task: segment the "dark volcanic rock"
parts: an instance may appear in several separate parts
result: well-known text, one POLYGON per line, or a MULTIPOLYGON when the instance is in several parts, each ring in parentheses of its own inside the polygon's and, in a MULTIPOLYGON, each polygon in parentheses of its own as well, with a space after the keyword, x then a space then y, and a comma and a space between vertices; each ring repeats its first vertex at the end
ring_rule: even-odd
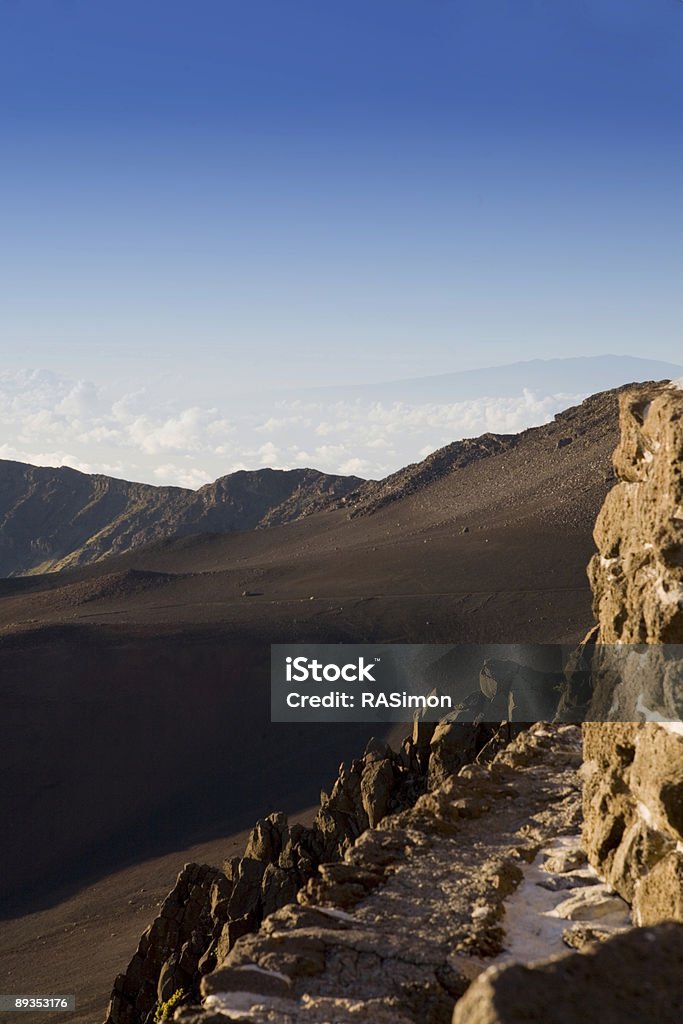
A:
POLYGON ((115 980, 108 1017, 122 1024, 136 1024, 147 1019, 158 1003, 167 1001, 176 991, 188 989, 197 970, 200 958, 215 936, 222 919, 211 909, 215 905, 214 888, 222 879, 221 872, 213 868, 196 864, 187 864, 180 873, 175 886, 165 901, 158 916, 142 936, 137 951, 125 974, 119 975, 115 980))

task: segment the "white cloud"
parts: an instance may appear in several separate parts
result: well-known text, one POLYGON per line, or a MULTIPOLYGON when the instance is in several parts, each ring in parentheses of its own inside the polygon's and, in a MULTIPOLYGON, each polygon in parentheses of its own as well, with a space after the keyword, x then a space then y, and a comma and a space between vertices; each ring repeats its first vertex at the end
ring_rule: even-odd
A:
POLYGON ((191 489, 197 489, 207 482, 209 475, 206 470, 200 468, 179 466, 172 463, 168 463, 156 467, 153 471, 154 482, 162 485, 179 486, 191 489))
POLYGON ((343 475, 367 476, 372 468, 371 463, 367 460, 359 458, 351 458, 340 464, 338 472, 343 475))
POLYGON ((271 415, 265 422, 259 424, 254 427, 256 431, 269 433, 275 430, 280 430, 298 424, 302 424, 310 425, 310 421, 308 421, 300 414, 276 417, 271 415))
POLYGON ((60 451, 40 451, 17 448, 4 443, 0 448, 0 458, 7 460, 29 463, 33 465, 49 467, 61 467, 66 466, 84 473, 104 472, 103 470, 93 467, 90 463, 82 461, 75 455, 60 451))
POLYGON ((179 452, 196 452, 202 450, 204 437, 209 425, 207 419, 210 414, 198 407, 192 407, 182 410, 177 416, 171 416, 159 423, 149 416, 136 417, 132 422, 124 425, 133 444, 148 454, 154 455, 167 450, 179 452))
POLYGON ((96 410, 99 403, 99 389, 91 382, 79 380, 58 404, 55 411, 66 416, 78 417, 87 415, 96 410))
POLYGON ((111 472, 127 478, 195 487, 232 471, 267 466, 278 468, 307 466, 334 473, 345 473, 378 478, 419 459, 451 441, 489 431, 511 433, 550 420, 555 413, 581 399, 585 395, 539 394, 526 390, 515 396, 478 398, 455 402, 365 401, 356 397, 330 402, 298 396, 271 402, 265 397, 239 407, 170 402, 162 386, 151 383, 132 392, 118 393, 107 383, 72 380, 42 371, 29 370, 14 374, 0 374, 0 429, 5 443, 0 449, 0 457, 39 464, 68 465, 86 472, 111 472))
POLYGON ((280 450, 274 442, 268 441, 260 446, 255 453, 256 455, 263 465, 273 465, 281 459, 280 450))
POLYGON ((111 407, 111 412, 114 418, 124 423, 129 421, 134 415, 142 415, 145 411, 149 403, 145 387, 134 392, 126 393, 113 403, 111 407))

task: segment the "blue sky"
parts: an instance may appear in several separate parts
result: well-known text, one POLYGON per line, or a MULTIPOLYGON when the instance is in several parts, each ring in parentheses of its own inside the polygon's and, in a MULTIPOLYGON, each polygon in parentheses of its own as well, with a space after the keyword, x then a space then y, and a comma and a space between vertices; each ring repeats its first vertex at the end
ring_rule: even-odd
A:
POLYGON ((683 226, 682 181, 683 5, 677 0, 328 0, 137 0, 1 0, 0 5, 0 282, 0 331, 6 373, 31 367, 80 379, 202 401, 260 386, 342 383, 446 372, 543 356, 614 352, 680 361, 683 226))

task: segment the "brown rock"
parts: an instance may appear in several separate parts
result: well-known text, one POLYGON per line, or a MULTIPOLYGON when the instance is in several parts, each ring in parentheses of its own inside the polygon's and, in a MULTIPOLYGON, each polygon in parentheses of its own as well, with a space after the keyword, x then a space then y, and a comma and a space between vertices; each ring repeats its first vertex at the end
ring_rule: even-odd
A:
POLYGON ((639 727, 631 723, 586 723, 583 728, 584 743, 583 790, 583 844, 591 864, 627 899, 631 894, 630 883, 613 872, 612 865, 626 833, 638 817, 637 805, 629 786, 631 765, 634 758, 639 727))
MULTIPOLYGON (((245 936, 234 947, 224 967, 233 967, 257 964, 267 970, 286 975, 293 980, 300 977, 312 977, 322 973, 325 967, 325 941, 316 933, 292 932, 287 935, 287 942, 279 941, 277 936, 264 937, 259 934, 245 936)), ((204 983, 210 984, 210 977, 204 983)))
POLYGON ((654 818, 654 825, 664 831, 669 831, 679 840, 683 840, 683 736, 674 734, 663 728, 650 726, 639 736, 630 777, 631 787, 636 799, 646 806, 654 818))
POLYGON ((608 886, 599 885, 583 888, 569 896, 555 907, 554 912, 556 916, 569 920, 580 920, 589 921, 598 920, 615 915, 625 918, 628 911, 628 906, 624 900, 613 892, 608 886))
POLYGON ((234 880, 233 888, 228 905, 228 911, 230 918, 235 919, 254 911, 259 905, 261 893, 261 885, 266 866, 263 861, 245 857, 241 861, 234 880))
POLYGON ((283 975, 262 969, 255 964, 246 964, 236 967, 223 967, 202 980, 201 989, 202 997, 213 993, 239 991, 255 993, 266 996, 277 996, 287 998, 291 993, 291 983, 283 975))
POLYGON ((530 966, 516 964, 488 970, 476 980, 455 1007, 452 1024, 581 1024, 588 1021, 598 1021, 602 1024, 643 1024, 647 1021, 655 1021, 659 1024, 678 1024, 683 1017, 683 925, 665 924, 652 928, 634 930, 607 940, 594 950, 580 955, 572 953, 530 966))
POLYGON ((244 857, 269 863, 276 862, 283 846, 283 838, 287 831, 287 818, 283 813, 279 812, 269 815, 266 819, 258 821, 248 840, 244 857))
POLYGON ((374 737, 372 737, 367 743, 364 756, 365 763, 368 764, 375 761, 381 761, 391 757, 392 753, 391 749, 387 743, 374 737))
POLYGON ((586 854, 584 850, 578 847, 567 850, 561 850, 552 854, 543 862, 542 869, 549 872, 563 874, 574 870, 580 867, 586 863, 586 854))
POLYGON ((594 533, 599 552, 591 562, 590 575, 594 596, 594 614, 600 626, 599 643, 683 643, 683 587, 683 517, 679 513, 683 500, 683 478, 679 470, 683 460, 683 390, 665 385, 651 385, 626 391, 620 397, 621 441, 614 455, 614 466, 620 481, 609 493, 597 520, 594 533))
POLYGON ((439 723, 434 731, 430 744, 431 755, 429 762, 429 788, 434 789, 448 778, 456 774, 461 767, 472 761, 484 744, 494 733, 493 727, 471 723, 443 721, 439 723))
POLYGON ((395 781, 393 768, 390 760, 386 759, 379 761, 373 761, 366 767, 361 779, 361 794, 363 805, 367 815, 370 828, 376 826, 387 813, 389 808, 389 801, 394 788, 395 781))
POLYGON ((627 929, 618 929, 600 924, 582 922, 565 929, 562 934, 562 938, 566 945, 580 952, 585 952, 593 948, 598 944, 606 941, 618 933, 627 929))
POLYGON ((641 818, 637 818, 625 833, 612 861, 609 876, 619 887, 620 893, 632 903, 638 883, 666 853, 675 848, 675 843, 672 838, 650 828, 641 818))
POLYGON ((659 861, 654 866, 636 885, 633 904, 634 916, 638 924, 647 925, 669 920, 683 921, 683 853, 677 850, 669 853, 659 861))

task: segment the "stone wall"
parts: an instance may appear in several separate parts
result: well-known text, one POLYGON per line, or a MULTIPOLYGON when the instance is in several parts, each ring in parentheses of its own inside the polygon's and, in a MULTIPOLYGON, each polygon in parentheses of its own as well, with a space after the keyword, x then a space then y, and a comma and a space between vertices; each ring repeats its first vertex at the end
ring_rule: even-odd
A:
POLYGON ((683 920, 683 682, 681 649, 674 646, 683 644, 683 391, 669 385, 655 385, 626 392, 621 397, 621 440, 613 458, 618 482, 609 494, 596 523, 595 538, 598 550, 589 567, 598 630, 594 637, 599 646, 593 665, 594 693, 588 717, 594 720, 584 725, 584 837, 591 864, 633 905, 635 923, 646 925, 669 919, 683 920))

